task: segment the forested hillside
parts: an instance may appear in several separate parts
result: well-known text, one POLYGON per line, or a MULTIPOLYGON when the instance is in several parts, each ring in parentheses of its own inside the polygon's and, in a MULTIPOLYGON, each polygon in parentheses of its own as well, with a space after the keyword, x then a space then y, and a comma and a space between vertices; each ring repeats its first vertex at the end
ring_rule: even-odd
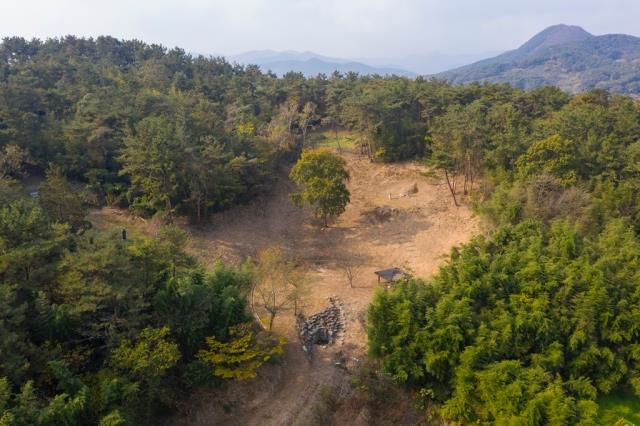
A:
POLYGON ((452 184, 476 199, 477 208, 497 229, 452 252, 449 262, 432 281, 411 280, 376 296, 369 313, 369 339, 371 355, 382 360, 383 368, 399 381, 418 390, 423 399, 441 401, 443 417, 465 423, 514 424, 599 424, 597 398, 612 393, 640 393, 636 350, 640 339, 638 311, 640 300, 640 229, 638 155, 640 131, 640 110, 637 103, 629 98, 609 96, 606 92, 591 92, 568 99, 540 97, 531 110, 510 99, 476 100, 464 106, 455 106, 434 120, 431 130, 431 163, 449 174, 452 184))
MULTIPOLYGON (((597 424, 597 397, 622 390, 639 394, 640 319, 636 313, 640 299, 640 106, 636 100, 598 90, 571 96, 552 86, 526 91, 508 85, 482 84, 456 86, 437 80, 335 74, 310 78, 292 72, 280 78, 253 67, 232 66, 221 58, 192 57, 181 50, 110 38, 82 39, 72 37, 43 41, 6 38, 0 47, 0 388, 1 420, 8 424, 142 424, 175 409, 178 395, 231 378, 251 378, 261 363, 280 353, 282 341, 247 324, 246 299, 254 278, 251 264, 206 270, 184 251, 186 235, 171 222, 180 214, 201 225, 214 213, 268 193, 271 184, 307 149, 318 144, 324 132, 347 129, 356 136, 355 149, 380 162, 422 161, 447 182, 453 204, 470 204, 491 224, 488 234, 453 252, 448 264, 428 283, 417 278, 376 296, 368 318, 370 352, 396 380, 419 392, 422 404, 436 403, 443 418, 467 423, 532 424, 597 424), (120 228, 106 233, 93 230, 86 209, 114 205, 166 223, 155 238, 126 235, 120 228), (35 180, 38 191, 25 191, 35 180)), ((294 168, 293 179, 309 186, 297 194, 297 201, 320 205, 307 191, 319 185, 324 199, 332 199, 324 188, 338 188, 339 208, 318 210, 319 216, 342 213, 349 198, 344 182, 349 176, 341 160, 322 151, 303 156, 313 169, 316 157, 344 172, 339 178, 323 175, 323 185, 294 168)))
POLYGON ((0 48, 0 144, 20 147, 28 152, 31 172, 42 173, 51 163, 59 166, 69 178, 86 182, 96 196, 96 202, 126 205, 143 215, 184 213, 200 220, 209 213, 251 197, 269 183, 269 174, 281 155, 294 148, 286 137, 292 117, 307 101, 319 99, 322 82, 296 75, 281 79, 261 73, 254 67, 233 67, 222 59, 193 58, 178 49, 168 50, 162 47, 135 41, 121 41, 106 37, 90 40, 68 38, 43 42, 6 38, 0 48), (295 99, 293 110, 281 109, 288 99, 295 99))

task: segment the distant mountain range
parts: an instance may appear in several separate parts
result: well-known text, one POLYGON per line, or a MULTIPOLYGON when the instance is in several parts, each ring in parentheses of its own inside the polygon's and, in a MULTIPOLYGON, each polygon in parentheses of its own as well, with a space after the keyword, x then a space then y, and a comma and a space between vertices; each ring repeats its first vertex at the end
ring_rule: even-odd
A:
POLYGON ((228 57, 228 60, 242 64, 258 64, 263 71, 271 71, 280 76, 292 71, 302 73, 306 76, 314 76, 321 73, 329 75, 336 71, 343 73, 354 72, 364 75, 394 75, 410 77, 416 77, 417 73, 393 66, 373 66, 360 61, 330 57, 309 52, 261 50, 248 52, 228 57))
POLYGON ((640 94, 640 38, 615 34, 594 36, 578 26, 556 25, 546 29, 533 37, 519 48, 494 57, 438 74, 435 77, 444 78, 454 83, 467 83, 475 81, 505 82, 525 89, 548 85, 555 85, 566 91, 574 93, 597 88, 606 89, 614 93, 640 94))
POLYGON ((411 77, 437 73, 494 55, 497 52, 471 55, 460 54, 434 53, 423 55, 409 55, 391 58, 354 58, 348 59, 325 56, 312 52, 261 50, 228 56, 228 60, 242 64, 257 64, 265 71, 270 70, 279 75, 292 71, 301 72, 308 76, 324 73, 328 75, 337 70, 344 73, 350 71, 357 72, 361 74, 376 74, 385 75, 392 74, 411 77))
POLYGON ((290 71, 300 72, 307 76, 314 76, 320 73, 329 75, 335 71, 343 73, 354 72, 364 75, 396 75, 409 77, 428 75, 449 80, 456 85, 479 81, 486 81, 498 83, 509 83, 517 87, 529 89, 546 85, 555 85, 566 91, 573 93, 600 88, 616 93, 640 95, 640 38, 627 35, 614 34, 595 36, 580 27, 561 24, 552 26, 542 31, 518 48, 493 57, 489 54, 461 55, 438 53, 391 58, 362 58, 348 59, 325 56, 311 52, 259 50, 226 57, 232 62, 259 65, 264 72, 269 70, 280 76, 290 71))
POLYGON ((408 55, 400 57, 388 58, 356 58, 355 60, 374 66, 392 66, 396 68, 406 69, 421 75, 427 75, 434 74, 448 70, 499 54, 500 52, 492 51, 494 52, 484 52, 472 54, 461 54, 434 52, 428 54, 408 55))

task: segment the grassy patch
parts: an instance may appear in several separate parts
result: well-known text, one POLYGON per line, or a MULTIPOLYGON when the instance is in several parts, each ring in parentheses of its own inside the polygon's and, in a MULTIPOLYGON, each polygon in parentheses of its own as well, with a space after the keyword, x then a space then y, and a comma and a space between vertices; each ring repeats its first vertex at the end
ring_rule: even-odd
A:
POLYGON ((332 131, 326 131, 321 134, 324 136, 317 146, 320 147, 335 149, 354 150, 357 137, 352 133, 344 131, 339 131, 336 136, 336 133, 332 131))
MULTIPOLYGON (((91 210, 87 218, 92 222, 94 229, 104 232, 125 229, 129 239, 148 237, 152 238, 156 237, 162 225, 161 221, 153 219, 144 219, 137 216, 124 209, 106 207, 104 208, 91 210)), ((208 268, 213 267, 221 257, 219 252, 212 248, 204 235, 197 232, 192 232, 187 228, 182 228, 189 231, 189 236, 186 251, 197 258, 201 264, 208 268)))
POLYGON ((599 410, 600 424, 604 426, 612 426, 621 420, 622 422, 617 424, 625 424, 631 426, 640 426, 640 399, 629 393, 621 392, 615 392, 608 395, 598 398, 599 410))
POLYGON ((107 207, 105 208, 91 210, 87 218, 93 224, 93 228, 102 232, 107 232, 116 229, 126 229, 127 233, 132 237, 152 237, 156 235, 159 226, 151 220, 145 220, 132 214, 127 210, 107 207))

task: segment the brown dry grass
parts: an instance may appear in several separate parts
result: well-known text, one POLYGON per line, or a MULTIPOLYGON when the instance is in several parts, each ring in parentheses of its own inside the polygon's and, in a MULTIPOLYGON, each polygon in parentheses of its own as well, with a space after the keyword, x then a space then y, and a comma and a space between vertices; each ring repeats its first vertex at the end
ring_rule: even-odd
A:
MULTIPOLYGON (((323 229, 307 210, 298 209, 289 201, 288 194, 295 189, 284 173, 271 194, 246 205, 215 215, 211 223, 203 228, 187 227, 192 235, 188 249, 208 266, 220 259, 230 263, 240 263, 264 248, 277 246, 296 258, 306 271, 310 286, 305 302, 305 312, 313 313, 325 308, 328 296, 338 296, 345 305, 347 323, 343 341, 325 349, 319 349, 313 362, 309 363, 298 346, 292 312, 276 318, 275 329, 289 339, 283 365, 263 367, 261 377, 254 382, 232 385, 224 391, 202 393, 192 398, 185 407, 185 419, 172 419, 173 423, 190 424, 290 425, 314 423, 312 409, 322 388, 343 382, 346 372, 334 364, 339 360, 349 368, 357 366, 366 353, 365 314, 376 284, 373 271, 394 266, 403 267, 417 276, 426 277, 434 274, 452 247, 465 242, 480 231, 479 223, 467 206, 455 207, 443 180, 423 177, 423 165, 411 163, 386 165, 374 163, 352 153, 342 153, 349 165, 351 201, 346 212, 327 229, 323 229), (346 261, 358 265, 353 288, 348 285, 343 266, 346 261), (382 217, 375 215, 376 207, 390 206, 391 216, 382 217), (409 196, 401 195, 416 182, 419 192, 409 196)), ((91 214, 97 227, 119 226, 150 234, 156 233, 157 224, 111 209, 104 209, 91 214)))

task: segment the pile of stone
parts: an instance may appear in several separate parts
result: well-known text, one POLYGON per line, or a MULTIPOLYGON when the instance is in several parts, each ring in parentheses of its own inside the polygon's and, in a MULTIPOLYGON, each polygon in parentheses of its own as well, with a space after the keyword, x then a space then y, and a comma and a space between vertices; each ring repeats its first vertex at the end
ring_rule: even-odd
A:
POLYGON ((387 222, 391 220, 396 216, 400 215, 400 210, 389 206, 378 206, 370 210, 362 212, 361 215, 367 222, 373 225, 382 223, 387 222))
POLYGON ((329 297, 330 306, 324 310, 307 318, 302 314, 298 315, 297 322, 298 331, 303 351, 311 358, 313 351, 315 345, 328 345, 333 344, 344 329, 345 323, 343 313, 342 304, 337 297, 329 297))

